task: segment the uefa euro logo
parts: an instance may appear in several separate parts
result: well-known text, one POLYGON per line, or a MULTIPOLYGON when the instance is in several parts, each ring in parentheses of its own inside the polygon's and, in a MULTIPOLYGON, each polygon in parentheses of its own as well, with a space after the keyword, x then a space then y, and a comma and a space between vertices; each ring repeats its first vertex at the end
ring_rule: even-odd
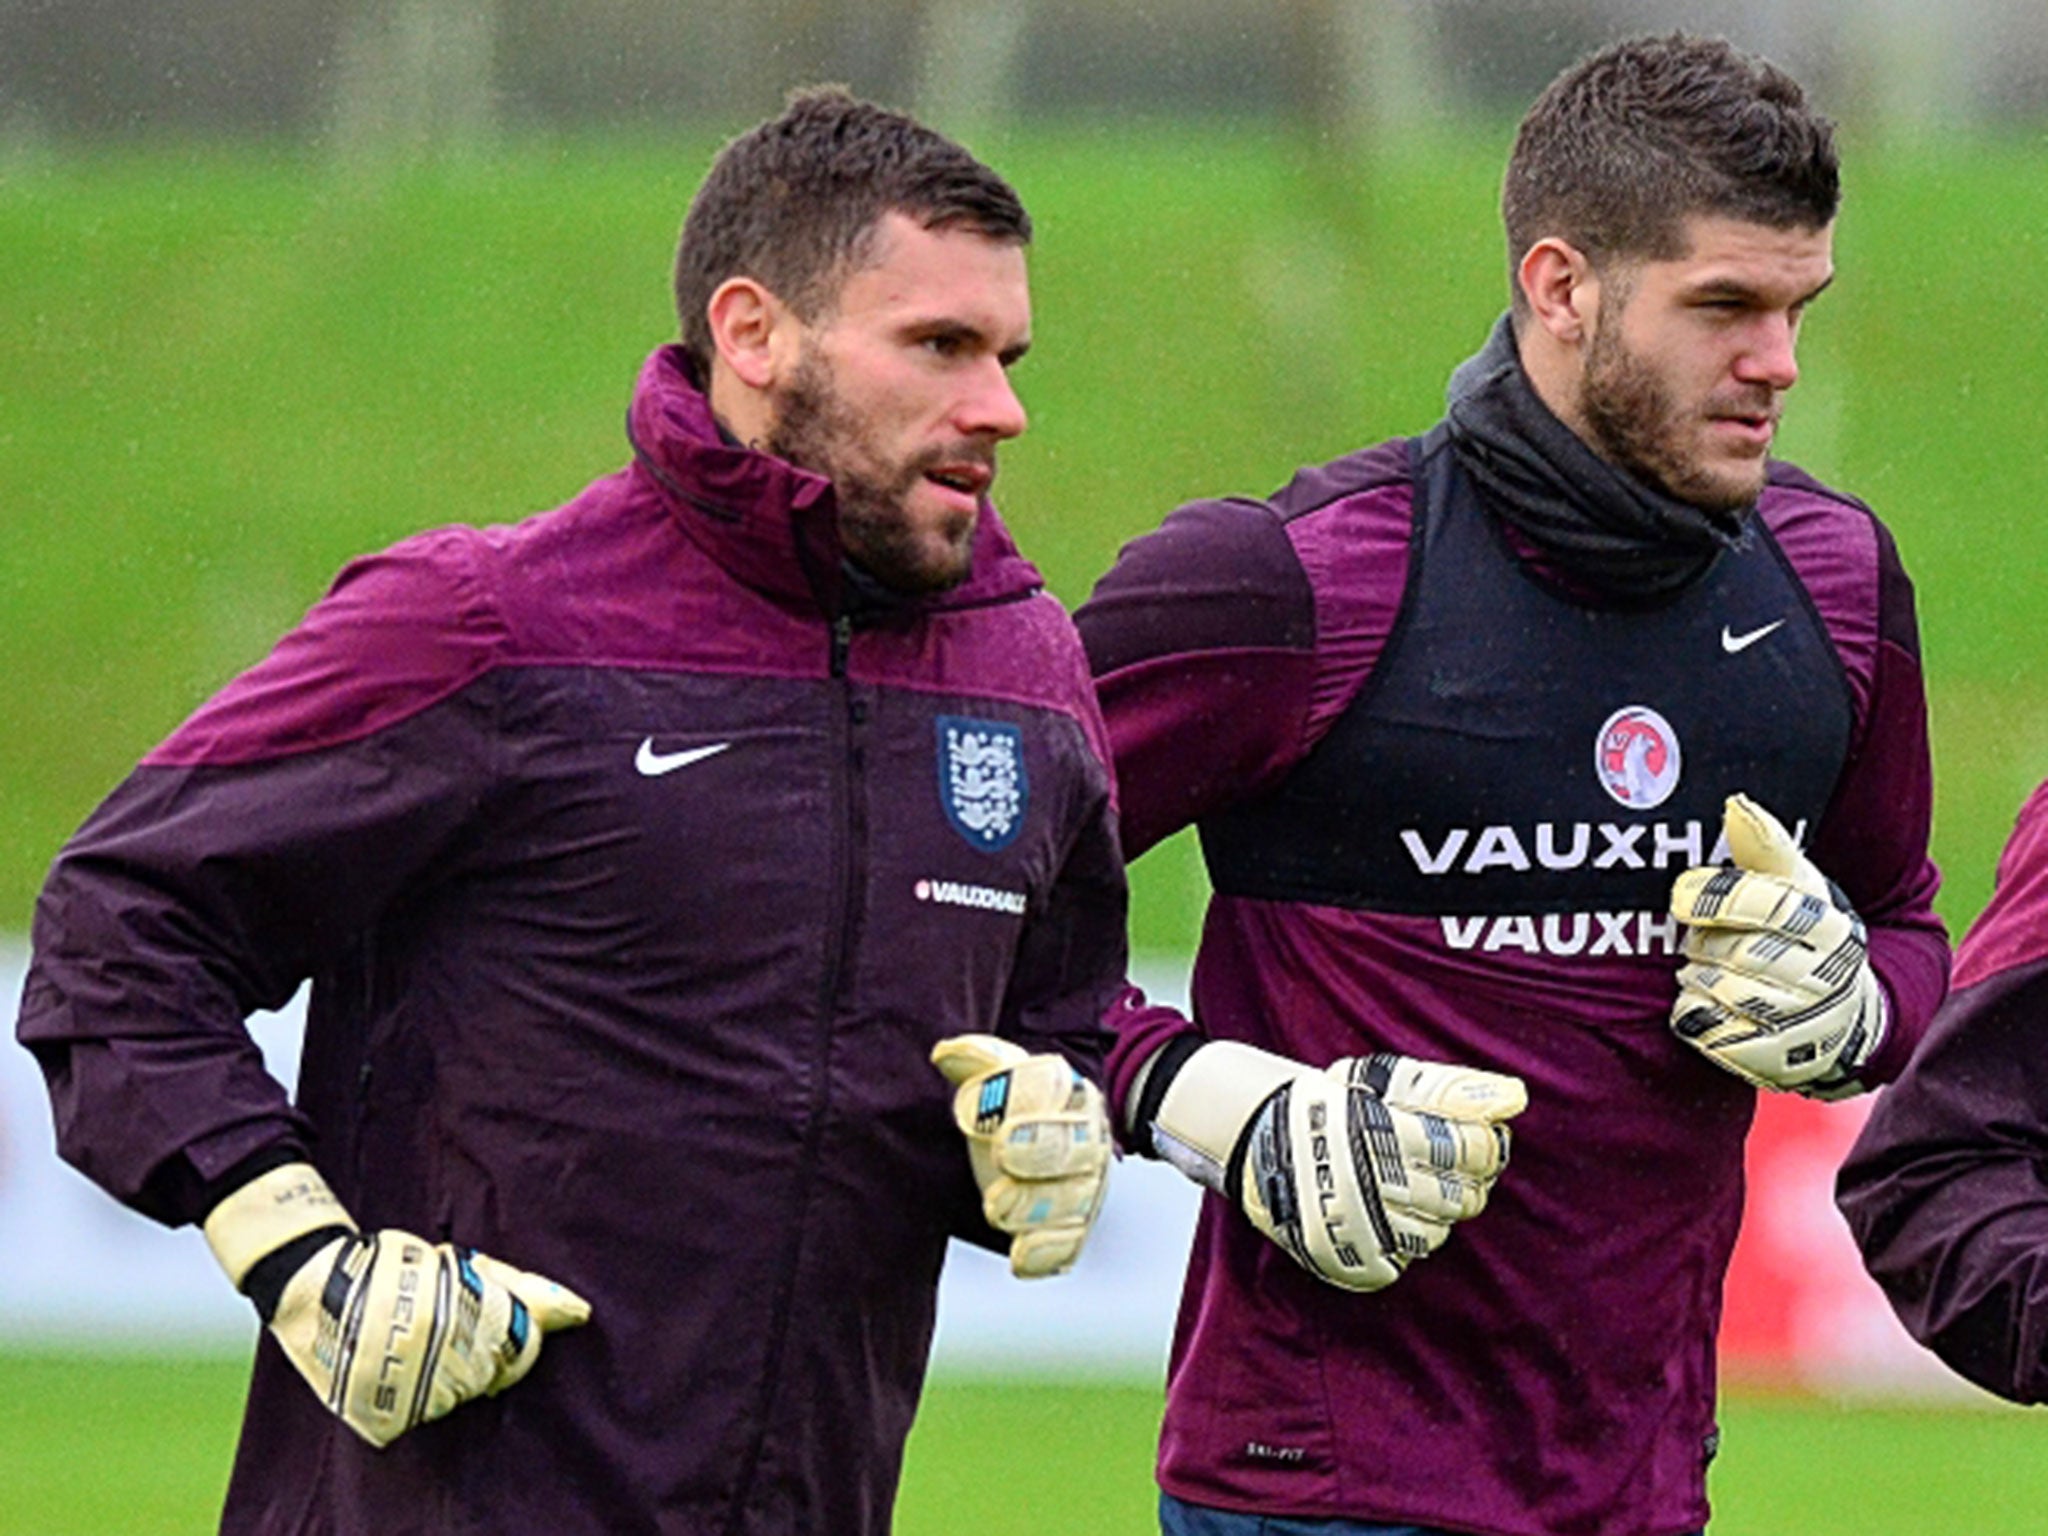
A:
POLYGON ((1028 795, 1021 731, 1015 725, 942 715, 936 722, 939 743, 938 764, 941 803, 952 826, 974 848, 991 852, 1010 845, 1022 828, 1028 795))
POLYGON ((1662 715, 1646 706, 1627 706, 1611 715, 1596 736, 1595 764, 1597 776, 1609 795, 1618 803, 1632 810, 1646 810, 1664 803, 1677 788, 1681 770, 1681 754, 1677 734, 1662 715))

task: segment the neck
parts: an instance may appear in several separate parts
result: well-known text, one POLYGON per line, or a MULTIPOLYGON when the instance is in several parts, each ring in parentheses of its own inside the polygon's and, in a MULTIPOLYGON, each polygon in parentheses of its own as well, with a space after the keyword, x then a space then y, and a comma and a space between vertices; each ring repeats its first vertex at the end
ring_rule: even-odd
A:
POLYGON ((766 440, 773 426, 773 414, 765 392, 748 386, 736 376, 721 358, 714 358, 706 395, 711 411, 719 423, 737 442, 755 448, 766 440))
POLYGON ((1516 344, 1523 372, 1532 390, 1552 415, 1590 449, 1598 452, 1589 434, 1579 407, 1579 383, 1584 369, 1581 349, 1561 342, 1541 325, 1526 321, 1517 325, 1516 344))

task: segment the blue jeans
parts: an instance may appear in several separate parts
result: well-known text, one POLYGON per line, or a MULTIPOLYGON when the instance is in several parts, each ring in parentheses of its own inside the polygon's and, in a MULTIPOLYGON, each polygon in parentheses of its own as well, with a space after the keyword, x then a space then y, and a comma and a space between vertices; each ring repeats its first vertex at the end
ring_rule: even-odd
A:
POLYGON ((1162 1491, 1160 1499, 1160 1525, 1163 1536, 1456 1536, 1453 1533, 1409 1525, 1372 1524, 1338 1518, 1271 1516, 1223 1510, 1191 1504, 1162 1491))
POLYGON ((1375 1524, 1336 1518, 1269 1516, 1222 1510, 1190 1504, 1162 1491, 1160 1499, 1160 1525, 1163 1536, 1456 1536, 1456 1533, 1410 1525, 1375 1524))

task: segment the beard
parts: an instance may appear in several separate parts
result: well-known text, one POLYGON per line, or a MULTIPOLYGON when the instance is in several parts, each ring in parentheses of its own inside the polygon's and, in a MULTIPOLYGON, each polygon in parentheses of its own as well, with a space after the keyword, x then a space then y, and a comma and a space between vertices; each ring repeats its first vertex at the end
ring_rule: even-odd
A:
POLYGON ((909 594, 939 593, 959 585, 970 573, 976 514, 964 511, 922 535, 916 526, 907 501, 929 470, 962 456, 962 450, 941 445, 925 450, 893 469, 871 442, 867 422, 838 388, 829 366, 806 347, 788 384, 776 392, 774 424, 763 443, 770 453, 830 479, 834 487, 839 535, 847 554, 870 575, 890 589, 909 594))
POLYGON ((1618 338, 1618 326, 1596 324, 1580 386, 1580 411, 1600 455, 1678 500, 1709 511, 1730 512, 1750 507, 1762 490, 1767 470, 1762 456, 1755 460, 1752 474, 1729 470, 1717 471, 1684 451, 1686 416, 1657 372, 1618 338))

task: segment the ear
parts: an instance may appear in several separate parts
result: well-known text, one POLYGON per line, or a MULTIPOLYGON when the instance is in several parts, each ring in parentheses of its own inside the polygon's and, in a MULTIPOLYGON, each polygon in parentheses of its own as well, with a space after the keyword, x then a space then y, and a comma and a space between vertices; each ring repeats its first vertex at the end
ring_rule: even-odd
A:
POLYGON ((1533 244, 1519 263, 1517 278, 1533 319, 1558 343, 1574 349, 1592 335, 1597 318, 1600 284, 1588 258, 1578 249, 1560 238, 1548 237, 1533 244))
POLYGON ((772 386, 795 339, 796 317, 773 292, 755 279, 742 276, 729 278, 717 288, 707 304, 707 319, 718 357, 740 382, 755 391, 772 386))

